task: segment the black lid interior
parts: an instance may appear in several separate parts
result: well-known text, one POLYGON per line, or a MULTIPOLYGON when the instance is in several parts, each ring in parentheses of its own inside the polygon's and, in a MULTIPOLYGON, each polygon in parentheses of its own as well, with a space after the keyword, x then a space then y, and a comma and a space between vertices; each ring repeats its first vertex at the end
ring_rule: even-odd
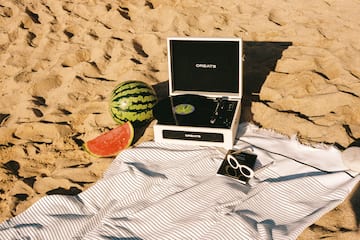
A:
POLYGON ((170 72, 170 94, 185 93, 194 93, 215 96, 230 96, 241 97, 242 93, 241 50, 241 39, 198 39, 174 38, 168 40, 170 72))

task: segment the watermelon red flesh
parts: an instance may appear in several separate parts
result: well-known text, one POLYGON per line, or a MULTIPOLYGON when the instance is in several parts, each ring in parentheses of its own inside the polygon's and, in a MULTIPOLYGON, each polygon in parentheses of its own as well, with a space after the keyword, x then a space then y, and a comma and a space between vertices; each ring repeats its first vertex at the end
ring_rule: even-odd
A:
POLYGON ((128 148, 131 144, 134 137, 134 130, 132 124, 129 122, 127 122, 91 140, 87 141, 84 145, 84 149, 91 154, 98 157, 108 157, 117 155, 121 150, 128 148))

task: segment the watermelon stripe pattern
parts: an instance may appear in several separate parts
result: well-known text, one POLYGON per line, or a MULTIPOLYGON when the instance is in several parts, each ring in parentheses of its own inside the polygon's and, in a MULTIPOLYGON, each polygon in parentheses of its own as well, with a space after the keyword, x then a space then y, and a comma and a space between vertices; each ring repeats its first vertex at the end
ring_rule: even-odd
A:
POLYGON ((152 110, 157 101, 156 93, 152 87, 145 83, 140 81, 128 81, 122 83, 115 88, 112 93, 111 98, 110 110, 113 118, 117 123, 123 123, 129 121, 135 126, 144 125, 150 122, 153 118, 153 114, 152 110))

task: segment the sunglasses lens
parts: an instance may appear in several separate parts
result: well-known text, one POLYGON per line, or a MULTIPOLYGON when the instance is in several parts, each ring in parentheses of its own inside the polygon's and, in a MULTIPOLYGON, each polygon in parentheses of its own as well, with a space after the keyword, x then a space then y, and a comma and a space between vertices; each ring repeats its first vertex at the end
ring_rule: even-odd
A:
POLYGON ((240 169, 242 170, 243 175, 248 176, 246 177, 251 176, 251 172, 247 169, 245 168, 240 169))
POLYGON ((240 170, 243 175, 248 178, 252 178, 254 175, 254 171, 252 169, 245 165, 241 165, 241 166, 240 170))

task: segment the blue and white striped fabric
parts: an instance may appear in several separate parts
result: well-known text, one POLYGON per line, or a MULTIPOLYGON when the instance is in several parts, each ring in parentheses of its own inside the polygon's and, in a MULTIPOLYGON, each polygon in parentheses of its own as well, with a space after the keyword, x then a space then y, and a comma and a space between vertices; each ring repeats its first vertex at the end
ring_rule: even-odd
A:
POLYGON ((295 239, 307 227, 328 211, 340 204, 360 179, 358 175, 346 173, 340 157, 340 152, 334 148, 317 149, 299 144, 296 140, 287 138, 259 129, 252 125, 240 125, 239 130, 239 138, 235 148, 252 147, 258 156, 255 176, 248 185, 244 185, 230 178, 216 175, 216 173, 225 155, 224 150, 212 147, 172 145, 147 142, 119 154, 102 179, 89 189, 76 196, 65 196, 55 195, 44 197, 23 213, 0 224, 0 235, 2 240, 11 239, 43 240, 95 239, 207 239, 295 239))

